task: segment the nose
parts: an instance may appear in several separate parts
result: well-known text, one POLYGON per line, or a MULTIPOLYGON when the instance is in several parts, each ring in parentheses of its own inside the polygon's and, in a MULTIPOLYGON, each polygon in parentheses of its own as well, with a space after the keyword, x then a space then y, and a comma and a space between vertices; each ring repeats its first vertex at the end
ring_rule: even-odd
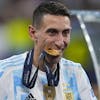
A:
POLYGON ((63 35, 62 34, 58 34, 56 37, 55 42, 56 47, 59 49, 64 49, 65 44, 63 35))

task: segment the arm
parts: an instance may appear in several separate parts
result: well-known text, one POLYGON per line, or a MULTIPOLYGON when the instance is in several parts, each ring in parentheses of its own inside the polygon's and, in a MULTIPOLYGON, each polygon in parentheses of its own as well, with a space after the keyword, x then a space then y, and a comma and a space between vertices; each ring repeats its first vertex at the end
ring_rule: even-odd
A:
POLYGON ((80 64, 76 72, 77 81, 79 93, 81 98, 81 100, 97 100, 95 96, 92 88, 87 75, 85 71, 84 70, 80 64))

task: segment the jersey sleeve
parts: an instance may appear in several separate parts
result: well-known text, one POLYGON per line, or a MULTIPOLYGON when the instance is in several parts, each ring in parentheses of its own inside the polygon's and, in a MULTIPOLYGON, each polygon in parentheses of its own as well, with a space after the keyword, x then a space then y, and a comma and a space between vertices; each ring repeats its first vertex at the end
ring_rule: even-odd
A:
POLYGON ((80 64, 79 63, 78 68, 76 72, 76 75, 78 87, 79 92, 81 99, 82 100, 97 100, 96 96, 95 96, 92 88, 88 77, 86 73, 80 64))
MULTIPOLYGON (((6 67, 5 62, 6 61, 0 60, 0 61, 0 100, 6 100, 6 94, 7 96, 6 88, 7 90, 6 86, 7 82, 5 80, 6 76, 4 74, 4 69, 3 69, 5 65, 6 67)), ((9 79, 8 78, 8 80, 9 80, 9 79)))

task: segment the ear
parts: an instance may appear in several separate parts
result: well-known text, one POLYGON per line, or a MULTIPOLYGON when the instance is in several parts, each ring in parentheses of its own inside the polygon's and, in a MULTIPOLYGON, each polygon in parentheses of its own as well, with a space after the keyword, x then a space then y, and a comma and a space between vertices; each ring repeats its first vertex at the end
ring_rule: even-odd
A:
POLYGON ((29 25, 29 34, 32 40, 36 40, 36 34, 35 36, 36 32, 35 26, 34 28, 32 25, 31 25, 29 25))

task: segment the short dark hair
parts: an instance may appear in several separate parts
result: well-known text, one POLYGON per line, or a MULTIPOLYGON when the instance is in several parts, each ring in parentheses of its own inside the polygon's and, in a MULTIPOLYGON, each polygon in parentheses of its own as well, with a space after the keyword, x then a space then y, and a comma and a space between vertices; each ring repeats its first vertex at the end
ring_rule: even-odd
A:
POLYGON ((43 16, 46 14, 57 15, 66 16, 70 18, 70 14, 67 7, 63 4, 59 2, 50 1, 48 2, 43 2, 34 10, 33 15, 33 24, 36 28, 40 28, 43 16))

